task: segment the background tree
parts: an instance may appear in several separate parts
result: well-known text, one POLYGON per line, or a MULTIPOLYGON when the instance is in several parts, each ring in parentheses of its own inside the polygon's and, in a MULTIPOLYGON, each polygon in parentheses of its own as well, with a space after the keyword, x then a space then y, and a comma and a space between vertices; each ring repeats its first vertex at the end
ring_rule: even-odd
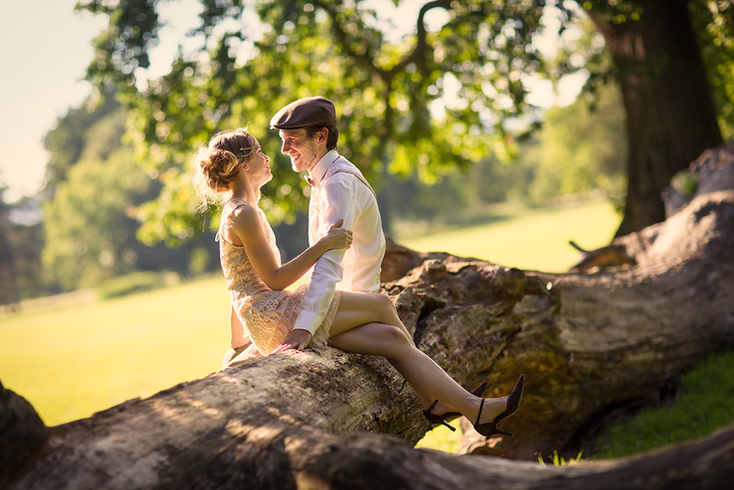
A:
POLYGON ((78 163, 71 168, 65 181, 59 184, 54 199, 44 206, 47 246, 44 251, 44 263, 57 281, 67 290, 98 285, 105 279, 134 270, 137 254, 126 246, 131 227, 137 224, 124 215, 124 209, 130 206, 137 195, 145 192, 150 184, 150 180, 131 157, 131 150, 118 150, 107 161, 85 160, 78 163))
POLYGON ((42 199, 46 201, 52 198, 55 194, 58 184, 66 180, 68 172, 73 165, 80 160, 88 144, 95 145, 94 158, 105 159, 111 151, 119 147, 121 138, 124 133, 124 112, 120 111, 121 105, 110 92, 97 104, 86 103, 77 108, 70 108, 66 115, 60 118, 55 127, 44 136, 44 147, 49 153, 49 159, 46 166, 45 184, 42 193, 42 199), (118 124, 102 124, 108 129, 101 134, 95 130, 90 130, 98 121, 106 119, 113 113, 117 115, 111 117, 116 120, 118 124))
POLYGON ((734 68, 734 23, 734 14, 731 3, 723 1, 711 2, 698 1, 690 3, 694 28, 699 40, 706 69, 707 78, 710 82, 715 96, 719 123, 725 141, 734 141, 734 68))
MULTIPOLYGON (((133 216, 137 206, 160 195, 162 185, 137 163, 133 145, 123 142, 127 111, 110 97, 104 105, 96 107, 88 101, 77 108, 72 108, 47 135, 46 142, 51 156, 43 202, 45 239, 43 257, 48 283, 59 285, 64 290, 97 286, 106 279, 138 270, 149 271, 171 270, 183 275, 213 270, 217 265, 217 249, 211 234, 205 234, 177 249, 167 249, 163 243, 152 246, 144 245, 136 236, 140 224, 133 216)), ((193 237, 194 231, 187 228, 173 228, 181 239, 193 237)))
POLYGON ((5 305, 15 305, 19 300, 17 293, 17 274, 15 266, 15 254, 10 242, 9 238, 12 233, 12 224, 9 216, 11 207, 4 202, 3 195, 6 190, 5 187, 0 186, 0 274, 3 278, 0 285, 0 304, 5 305))
MULTIPOLYGON (((554 198, 570 194, 587 195, 592 191, 599 190, 620 208, 624 205, 625 168, 627 140, 624 131, 624 112, 621 102, 621 95, 617 86, 609 84, 602 87, 592 103, 582 97, 568 107, 555 107, 548 110, 542 128, 528 144, 520 146, 518 164, 534 174, 525 183, 528 189, 518 189, 517 193, 532 203, 543 204, 554 198)), ((524 185, 521 181, 514 186, 524 185)))
MULTIPOLYGON (((276 158, 276 182, 263 202, 272 220, 292 220, 292 210, 304 208, 305 188, 278 153, 275 134, 266 130, 269 117, 282 105, 298 97, 318 92, 339 102, 343 151, 379 184, 378 175, 410 172, 428 173, 450 166, 465 166, 487 154, 493 137, 502 142, 508 133, 503 121, 536 111, 526 100, 526 84, 530 75, 547 73, 549 68, 532 44, 548 2, 431 1, 424 4, 415 22, 415 33, 397 42, 388 40, 375 11, 364 2, 345 3, 334 0, 297 0, 287 3, 268 1, 246 6, 241 0, 202 0, 201 24, 191 33, 199 47, 188 52, 182 49, 166 76, 148 80, 149 51, 156 44, 161 26, 158 9, 164 4, 156 0, 118 2, 115 6, 95 0, 81 3, 79 8, 109 15, 110 27, 96 40, 97 52, 87 75, 99 88, 114 82, 122 88, 124 102, 133 108, 135 136, 149 156, 146 163, 166 180, 163 196, 143 210, 146 221, 142 232, 149 241, 177 235, 170 227, 179 222, 200 230, 184 199, 171 198, 186 192, 186 162, 193 147, 202 143, 216 130, 250 123, 269 153, 276 158), (428 31, 425 16, 436 11, 447 13, 447 22, 438 30, 428 31)), ((579 1, 602 34, 615 63, 611 70, 594 64, 598 53, 591 50, 586 61, 554 66, 554 77, 585 66, 592 73, 589 89, 615 75, 620 81, 627 117, 629 144, 627 208, 620 234, 663 219, 659 193, 670 177, 705 149, 721 143, 712 96, 691 20, 692 11, 700 29, 719 26, 701 38, 714 43, 731 31, 731 4, 712 0, 638 1, 579 1)), ((561 2, 550 3, 561 15, 561 32, 581 11, 561 2)), ((731 90, 717 90, 721 105, 731 105, 731 90)), ((709 66, 731 59, 716 54, 709 66)), ((717 79, 726 87, 731 78, 721 74, 717 79)))
POLYGON ((42 279, 41 260, 41 253, 43 245, 43 231, 38 210, 38 205, 33 198, 25 198, 13 203, 7 203, 4 199, 5 188, 0 182, 0 278, 0 305, 7 305, 10 310, 17 310, 19 301, 41 295, 48 292, 42 279))
POLYGON ((706 13, 725 20, 733 35, 731 20, 734 11, 731 2, 684 0, 633 0, 627 1, 598 0, 580 2, 604 37, 606 47, 613 57, 616 77, 621 87, 626 115, 629 148, 627 193, 624 218, 616 235, 621 236, 663 220, 665 215, 660 193, 675 173, 684 169, 706 149, 718 146, 723 142, 717 119, 717 113, 701 51, 693 26, 692 12, 706 13))
MULTIPOLYGON (((123 2, 115 9, 104 8, 97 2, 89 2, 84 8, 110 14, 111 26, 97 41, 98 55, 90 67, 89 78, 99 86, 112 81, 122 84, 124 101, 136 109, 136 133, 162 173, 181 174, 191 150, 219 129, 249 123, 275 161, 276 185, 266 190, 264 205, 274 221, 288 219, 293 209, 305 209, 305 185, 290 170, 286 159, 278 154, 277 134, 267 131, 269 117, 281 106, 297 97, 319 92, 339 102, 342 151, 377 182, 386 172, 427 174, 442 168, 465 165, 488 153, 485 135, 488 126, 498 126, 495 115, 517 116, 524 105, 524 89, 519 79, 520 67, 528 73, 540 66, 535 50, 519 46, 537 29, 543 6, 509 2, 500 18, 487 22, 492 13, 489 5, 473 4, 453 8, 447 0, 425 4, 417 20, 418 33, 394 44, 376 26, 376 13, 359 2, 354 8, 335 1, 262 2, 254 9, 239 2, 202 2, 201 27, 195 32, 203 40, 199 51, 178 56, 167 75, 155 80, 145 80, 146 57, 159 29, 157 2, 123 2), (423 18, 432 9, 451 10, 450 26, 436 32, 426 32, 423 18), (462 94, 454 106, 443 109, 438 126, 431 119, 430 105, 445 95, 454 96, 458 86, 462 94), (496 44, 516 53, 517 59, 512 66, 489 47, 496 44), (252 23, 268 26, 261 38, 247 38, 252 23)), ((188 207, 166 204, 147 215, 173 215, 182 220, 193 220, 188 207)), ((173 195, 184 190, 186 179, 171 178, 167 186, 173 195)), ((165 229, 148 237, 164 238, 165 229)), ((146 232, 157 225, 147 219, 146 232)), ((150 206, 160 207, 162 200, 150 206)))
MULTIPOLYGON (((624 130, 624 112, 621 102, 621 94, 617 86, 609 84, 600 88, 594 99, 579 98, 568 107, 552 107, 546 112, 542 127, 530 137, 518 144, 517 159, 507 160, 491 155, 476 162, 469 169, 451 168, 422 177, 414 169, 406 179, 388 178, 382 190, 401 213, 396 221, 402 232, 416 220, 435 224, 450 223, 455 224, 492 213, 487 205, 511 201, 533 206, 543 206, 557 203, 562 199, 581 199, 601 194, 612 201, 620 209, 624 206, 626 138, 624 130)), ((296 241, 299 237, 297 233, 287 239, 296 241)))

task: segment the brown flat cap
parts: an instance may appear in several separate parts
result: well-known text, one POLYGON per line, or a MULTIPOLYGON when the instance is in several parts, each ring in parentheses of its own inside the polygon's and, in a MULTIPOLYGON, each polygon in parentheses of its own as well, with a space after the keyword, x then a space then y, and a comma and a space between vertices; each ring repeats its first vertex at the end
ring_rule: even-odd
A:
POLYGON ((337 125, 337 121, 334 104, 329 100, 320 96, 314 97, 307 97, 299 99, 285 106, 273 116, 270 122, 271 129, 297 129, 315 125, 331 127, 337 125))

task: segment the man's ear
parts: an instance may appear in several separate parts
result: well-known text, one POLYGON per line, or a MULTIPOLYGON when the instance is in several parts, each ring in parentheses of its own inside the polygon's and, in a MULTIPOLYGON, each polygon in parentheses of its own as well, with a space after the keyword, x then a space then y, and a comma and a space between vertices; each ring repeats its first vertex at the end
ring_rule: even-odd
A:
POLYGON ((324 143, 328 140, 329 130, 326 128, 321 128, 323 129, 319 131, 319 137, 318 142, 320 143, 324 143))

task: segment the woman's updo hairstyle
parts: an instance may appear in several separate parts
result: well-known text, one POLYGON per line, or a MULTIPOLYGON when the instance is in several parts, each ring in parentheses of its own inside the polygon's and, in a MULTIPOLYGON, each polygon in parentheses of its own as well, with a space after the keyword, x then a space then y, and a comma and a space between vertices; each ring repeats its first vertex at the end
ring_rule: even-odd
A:
POLYGON ((226 200, 223 194, 229 190, 229 186, 241 168, 253 154, 257 145, 256 139, 248 132, 247 127, 216 134, 206 146, 202 146, 194 160, 195 180, 197 191, 201 196, 205 206, 210 201, 220 202, 226 200))

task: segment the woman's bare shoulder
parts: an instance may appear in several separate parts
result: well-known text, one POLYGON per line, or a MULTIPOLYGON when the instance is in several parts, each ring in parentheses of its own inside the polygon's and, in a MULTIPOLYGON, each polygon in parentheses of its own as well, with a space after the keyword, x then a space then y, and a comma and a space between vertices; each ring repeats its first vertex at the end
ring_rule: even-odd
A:
POLYGON ((230 220, 235 227, 249 227, 259 223, 258 211, 256 208, 245 201, 241 201, 230 215, 230 220))

